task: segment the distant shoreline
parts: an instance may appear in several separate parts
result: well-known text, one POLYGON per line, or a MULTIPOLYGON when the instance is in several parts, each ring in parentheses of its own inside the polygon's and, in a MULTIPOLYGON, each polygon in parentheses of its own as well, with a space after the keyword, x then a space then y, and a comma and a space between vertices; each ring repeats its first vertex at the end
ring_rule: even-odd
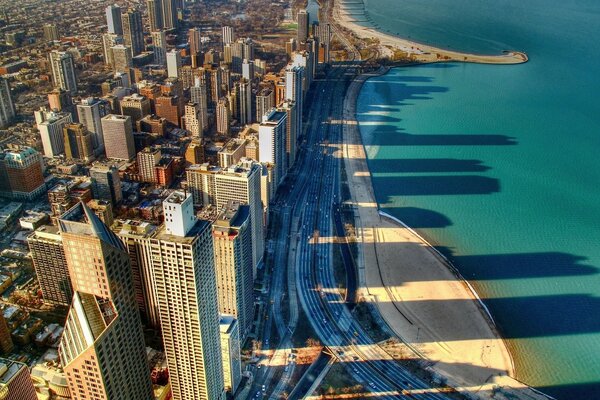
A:
POLYGON ((384 33, 372 28, 361 26, 351 14, 345 5, 343 0, 334 0, 334 5, 333 10, 334 18, 340 26, 350 31, 357 37, 363 39, 376 39, 379 43, 379 53, 383 56, 392 56, 395 49, 405 53, 416 62, 424 63, 441 62, 461 62, 487 64, 512 65, 526 63, 529 59, 526 53, 521 51, 506 50, 500 55, 482 55, 443 49, 409 40, 390 34, 384 33))

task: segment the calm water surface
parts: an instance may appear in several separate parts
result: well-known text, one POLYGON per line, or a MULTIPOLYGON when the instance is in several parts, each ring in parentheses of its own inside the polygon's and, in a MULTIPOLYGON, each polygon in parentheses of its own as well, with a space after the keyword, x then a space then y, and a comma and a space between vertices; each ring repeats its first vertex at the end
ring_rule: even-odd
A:
POLYGON ((442 250, 476 287, 510 345, 518 370, 518 378, 560 399, 600 399, 600 2, 587 0, 557 1, 473 0, 366 0, 366 7, 371 23, 379 29, 433 45, 477 53, 496 54, 505 49, 524 50, 530 57, 530 63, 514 66, 444 64, 398 68, 387 75, 367 81, 359 98, 358 112, 378 200, 383 209, 411 225, 442 250))

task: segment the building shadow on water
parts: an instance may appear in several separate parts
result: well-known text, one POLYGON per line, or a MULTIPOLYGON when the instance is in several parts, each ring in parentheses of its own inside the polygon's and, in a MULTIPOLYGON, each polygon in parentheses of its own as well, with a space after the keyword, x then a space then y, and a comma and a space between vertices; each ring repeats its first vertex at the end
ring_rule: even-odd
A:
POLYGON ((443 172, 484 172, 492 169, 485 165, 483 161, 479 160, 458 159, 448 158, 427 158, 425 159, 372 159, 368 160, 368 165, 372 171, 381 172, 408 173, 443 172))
POLYGON ((412 228, 416 229, 425 228, 444 228, 452 225, 452 221, 444 215, 435 211, 416 207, 386 207, 381 210, 394 216, 402 221, 412 228))
POLYGON ((387 203, 397 196, 424 196, 447 195, 485 195, 500 192, 500 183, 498 179, 483 176, 473 175, 448 176, 444 175, 436 176, 402 176, 384 177, 373 175, 372 179, 378 199, 382 199, 381 203, 387 203))

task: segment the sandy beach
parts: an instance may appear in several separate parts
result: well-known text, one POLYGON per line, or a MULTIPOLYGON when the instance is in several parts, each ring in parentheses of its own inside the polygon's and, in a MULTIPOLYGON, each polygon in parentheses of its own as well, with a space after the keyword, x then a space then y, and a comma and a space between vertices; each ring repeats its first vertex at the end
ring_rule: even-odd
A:
POLYGON ((360 239, 358 263, 359 275, 360 297, 375 304, 386 322, 398 337, 415 350, 413 356, 429 360, 431 371, 444 377, 447 383, 471 398, 494 399, 516 398, 529 399, 542 399, 546 398, 510 376, 515 374, 510 354, 486 310, 470 287, 430 245, 411 229, 380 213, 375 198, 365 153, 356 119, 356 100, 363 83, 370 76, 364 75, 355 80, 349 87, 344 106, 344 163, 352 200, 356 208, 355 217, 360 239))
POLYGON ((392 55, 392 49, 396 49, 405 52, 416 62, 425 62, 456 61, 477 63, 498 64, 517 64, 527 62, 528 58, 524 52, 514 51, 507 51, 507 53, 499 55, 482 55, 465 53, 438 48, 431 46, 414 42, 406 39, 384 33, 368 27, 362 26, 357 22, 357 14, 339 0, 332 0, 334 3, 333 11, 334 21, 342 28, 350 31, 359 38, 366 39, 376 39, 379 43, 379 53, 382 55, 392 55))

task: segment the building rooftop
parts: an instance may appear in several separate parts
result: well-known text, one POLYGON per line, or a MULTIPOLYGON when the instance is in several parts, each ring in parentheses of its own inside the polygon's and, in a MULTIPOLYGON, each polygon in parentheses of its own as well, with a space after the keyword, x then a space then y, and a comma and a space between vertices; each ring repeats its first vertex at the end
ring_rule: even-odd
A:
POLYGON ((3 385, 8 385, 12 379, 16 376, 19 371, 27 367, 26 365, 21 363, 6 359, 0 359, 0 385, 5 384, 3 385))

